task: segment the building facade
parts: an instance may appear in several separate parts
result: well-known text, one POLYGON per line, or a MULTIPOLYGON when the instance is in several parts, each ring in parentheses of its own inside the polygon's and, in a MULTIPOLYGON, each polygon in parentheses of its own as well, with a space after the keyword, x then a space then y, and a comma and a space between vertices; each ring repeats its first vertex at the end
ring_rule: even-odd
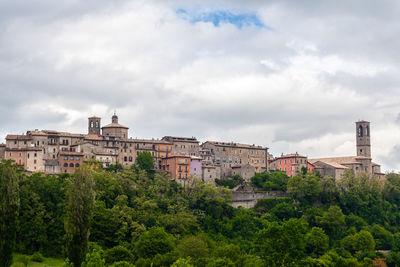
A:
POLYGON ((351 170, 355 173, 359 173, 363 172, 370 176, 378 177, 379 178, 384 177, 384 175, 381 171, 380 166, 372 161, 371 154, 370 124, 370 122, 365 121, 361 120, 356 122, 356 156, 338 157, 309 159, 310 163, 315 167, 315 170, 319 171, 322 176, 326 176, 329 175, 336 179, 340 179, 345 171, 346 170, 351 170))
POLYGON ((294 176, 300 174, 302 168, 304 167, 308 169, 308 161, 306 156, 299 155, 296 151, 296 153, 290 154, 285 154, 287 155, 282 154, 281 156, 276 158, 272 161, 271 162, 269 168, 271 170, 278 170, 283 171, 289 176, 294 176))
POLYGON ((260 146, 234 143, 207 141, 201 145, 203 151, 209 151, 209 155, 211 156, 211 160, 213 164, 217 164, 221 166, 221 178, 228 177, 232 175, 232 168, 248 164, 254 167, 256 173, 267 171, 268 167, 268 162, 267 157, 268 153, 268 149, 260 146))

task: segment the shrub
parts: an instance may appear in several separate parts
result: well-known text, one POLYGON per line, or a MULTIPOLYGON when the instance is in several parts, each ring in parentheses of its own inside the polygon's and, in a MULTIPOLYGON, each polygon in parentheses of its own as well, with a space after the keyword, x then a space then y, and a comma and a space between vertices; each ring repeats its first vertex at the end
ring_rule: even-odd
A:
POLYGON ((24 266, 27 266, 30 260, 30 257, 26 255, 24 255, 20 256, 17 260, 17 262, 24 264, 24 266))
POLYGON ((135 267, 134 265, 126 261, 118 261, 120 262, 115 262, 110 266, 113 267, 135 267))
POLYGON ((31 257, 31 261, 38 262, 43 262, 44 260, 44 259, 43 255, 39 252, 35 252, 31 257))
POLYGON ((129 250, 126 248, 121 246, 117 246, 107 250, 104 252, 104 256, 106 264, 111 264, 115 262, 122 262, 120 261, 132 262, 134 261, 134 257, 130 250, 129 250))
POLYGON ((13 264, 12 263, 11 267, 25 267, 26 265, 25 264, 20 262, 17 262, 13 264))

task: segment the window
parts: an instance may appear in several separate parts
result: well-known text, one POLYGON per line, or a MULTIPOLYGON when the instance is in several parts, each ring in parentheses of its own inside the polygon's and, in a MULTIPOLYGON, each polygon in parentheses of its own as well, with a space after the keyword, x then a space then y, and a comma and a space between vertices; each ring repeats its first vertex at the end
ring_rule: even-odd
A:
POLYGON ((34 164, 38 163, 37 162, 36 158, 34 161, 34 164))
POLYGON ((363 127, 360 125, 358 129, 358 135, 359 137, 363 137, 363 127))
POLYGON ((127 161, 127 157, 125 155, 124 159, 125 163, 127 161))
POLYGON ((74 160, 74 156, 70 156, 70 160, 74 160))
POLYGON ((99 126, 99 122, 97 121, 96 121, 96 128, 100 127, 99 126))
POLYGON ((30 154, 28 152, 27 156, 29 160, 30 157, 30 154))
POLYGON ((64 165, 64 167, 68 167, 68 163, 64 163, 63 167, 64 165))
POLYGON ((75 164, 71 163, 70 162, 69 167, 74 167, 74 165, 75 164))
POLYGON ((75 158, 78 162, 80 159, 80 157, 78 156, 75 158))
POLYGON ((369 126, 367 126, 365 130, 365 135, 368 136, 369 136, 369 126))
POLYGON ((93 122, 94 121, 91 121, 90 126, 92 129, 94 127, 93 122))
POLYGON ((81 164, 77 163, 76 162, 75 167, 79 167, 80 165, 81 164))
POLYGON ((131 163, 133 159, 130 155, 129 160, 131 163))
POLYGON ((34 153, 34 157, 37 157, 37 153, 34 153))
POLYGON ((15 146, 17 143, 17 141, 14 141, 15 146))

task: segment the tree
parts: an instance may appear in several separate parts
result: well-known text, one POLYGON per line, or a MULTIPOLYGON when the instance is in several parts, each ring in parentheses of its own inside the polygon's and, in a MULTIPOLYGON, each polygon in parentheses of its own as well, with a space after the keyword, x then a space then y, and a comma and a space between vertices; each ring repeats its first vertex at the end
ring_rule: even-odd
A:
POLYGON ((341 209, 337 206, 330 206, 328 210, 329 211, 324 212, 322 216, 317 216, 316 218, 318 225, 320 225, 326 232, 330 237, 335 238, 339 238, 342 234, 346 226, 345 221, 345 215, 343 214, 341 209))
POLYGON ((16 235, 18 213, 20 201, 19 196, 19 178, 17 172, 16 166, 12 165, 11 161, 2 161, 0 164, 0 266, 5 267, 11 266, 12 262, 12 253, 14 248, 16 235))
POLYGON ((90 227, 93 215, 95 195, 94 188, 94 180, 89 170, 85 167, 81 167, 76 170, 69 192, 69 199, 67 211, 67 218, 65 226, 67 246, 67 254, 70 261, 76 267, 80 267, 86 255, 88 247, 88 240, 90 232, 90 227))
POLYGON ((206 257, 208 255, 209 251, 208 247, 206 242, 205 242, 200 238, 193 236, 189 236, 185 238, 179 243, 179 244, 177 248, 183 258, 191 257, 192 258, 206 257))
POLYGON ((171 251, 175 248, 175 243, 174 245, 173 238, 167 233, 166 233, 164 229, 160 227, 153 227, 148 231, 142 234, 138 240, 135 246, 135 250, 137 251, 137 255, 142 258, 146 258, 150 259, 159 254, 165 254, 171 251))
POLYGON ((139 152, 138 156, 136 158, 136 164, 139 169, 144 170, 149 173, 151 171, 154 169, 154 165, 155 163, 154 158, 151 154, 150 152, 144 151, 143 152, 139 152))
POLYGON ((256 251, 258 255, 266 261, 267 266, 284 266, 297 263, 303 256, 305 252, 305 239, 306 225, 300 219, 291 219, 279 225, 277 222, 268 223, 268 227, 259 231, 256 242, 256 251))
POLYGON ((358 233, 352 235, 346 236, 346 237, 342 239, 341 244, 343 248, 347 250, 353 254, 357 252, 369 252, 374 251, 375 247, 375 242, 370 232, 363 230, 358 233))
POLYGON ((114 247, 105 251, 104 254, 105 262, 108 266, 109 265, 115 262, 119 262, 124 261, 132 263, 134 260, 134 256, 131 251, 130 251, 126 248, 121 246, 117 246, 115 247, 114 247))
POLYGON ((392 248, 394 240, 393 235, 393 234, 381 226, 379 225, 373 225, 371 229, 371 232, 373 236, 376 243, 376 248, 379 250, 389 250, 392 248))
POLYGON ((320 256, 324 254, 327 250, 329 247, 329 237, 324 233, 323 229, 322 229, 318 227, 313 227, 311 231, 306 235, 306 246, 307 252, 313 255, 314 256, 320 256))

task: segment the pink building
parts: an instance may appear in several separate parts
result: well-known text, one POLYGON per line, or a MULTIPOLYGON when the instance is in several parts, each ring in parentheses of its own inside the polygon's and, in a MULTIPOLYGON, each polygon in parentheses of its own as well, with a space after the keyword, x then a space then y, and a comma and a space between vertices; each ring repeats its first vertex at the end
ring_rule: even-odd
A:
POLYGON ((190 174, 191 176, 201 178, 202 176, 202 157, 192 156, 191 157, 191 172, 190 174))

